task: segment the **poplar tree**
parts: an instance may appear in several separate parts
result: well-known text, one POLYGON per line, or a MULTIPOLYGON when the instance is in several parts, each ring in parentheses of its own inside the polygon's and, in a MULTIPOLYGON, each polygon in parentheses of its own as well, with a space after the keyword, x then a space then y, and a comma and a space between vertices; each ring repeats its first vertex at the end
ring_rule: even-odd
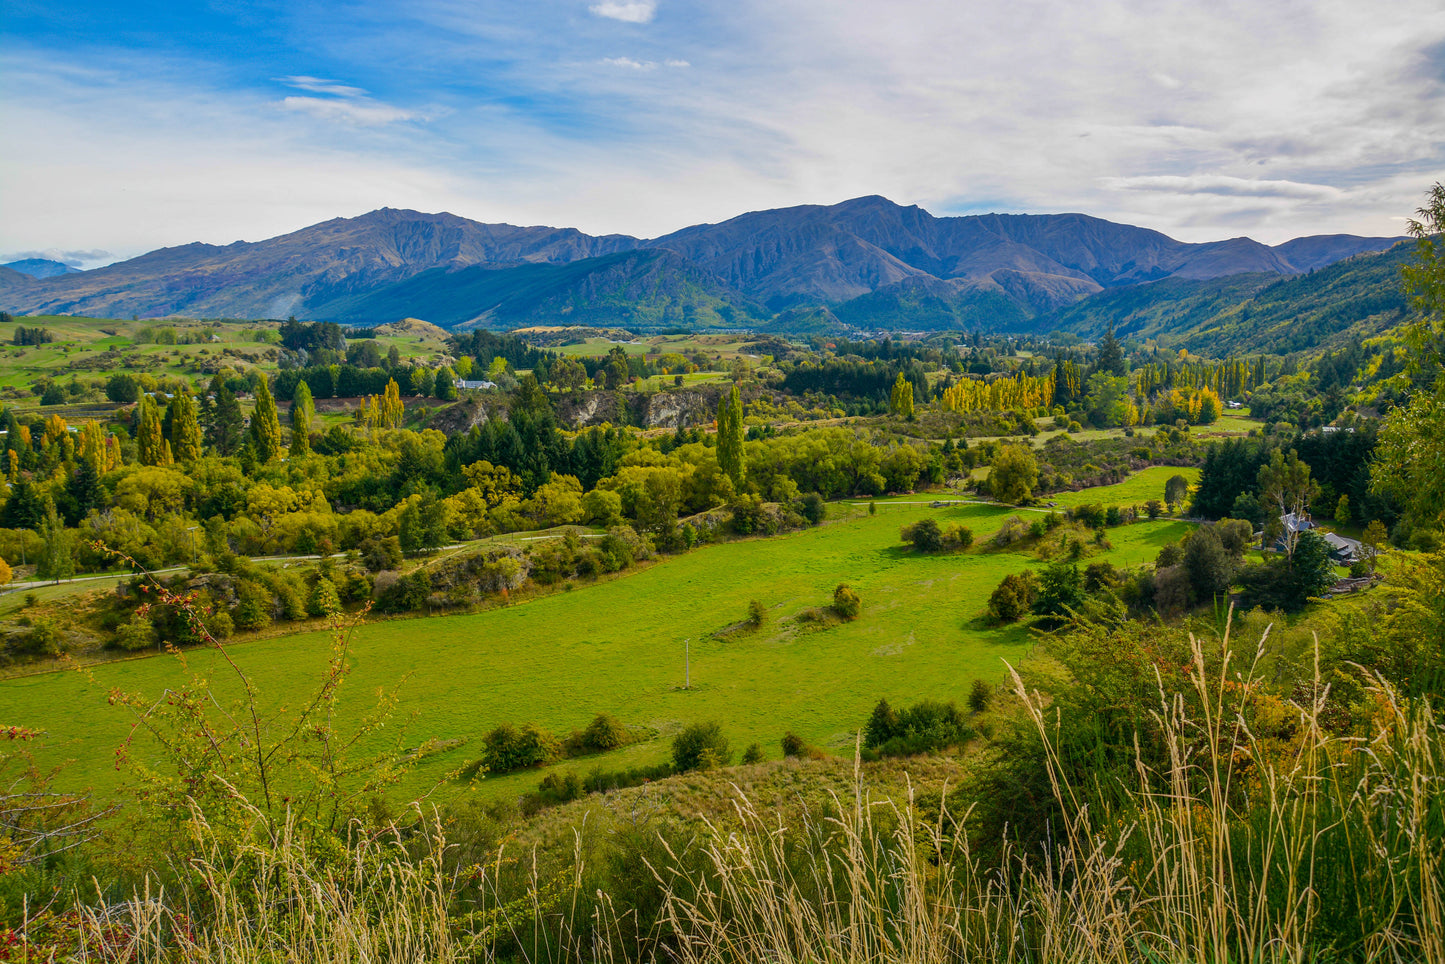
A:
POLYGON ((900 371, 891 390, 890 407, 893 414, 906 419, 912 417, 914 413, 914 393, 912 383, 911 384, 900 371))
POLYGON ((399 386, 395 379, 389 379, 380 403, 380 423, 387 428, 399 428, 404 423, 404 406, 400 396, 399 386))
POLYGON ((739 387, 733 385, 729 393, 720 398, 717 420, 717 459, 719 465, 737 487, 745 477, 743 410, 739 387))
POLYGON ((310 453, 309 440, 310 425, 314 412, 314 404, 312 395, 306 380, 299 380, 293 396, 290 417, 291 436, 290 447, 290 455, 294 458, 306 456, 310 453))
POLYGON ((160 413, 151 396, 143 396, 137 414, 138 423, 136 436, 139 462, 144 465, 151 466, 168 464, 170 460, 170 451, 165 438, 160 413))
POLYGON ((190 463, 200 458, 202 454, 202 437, 195 400, 187 393, 181 392, 176 395, 171 404, 171 450, 176 460, 183 463, 190 463))
POLYGON ((275 459, 280 453, 281 428, 275 402, 264 379, 258 382, 256 390, 256 407, 251 419, 251 434, 258 460, 263 464, 275 459))

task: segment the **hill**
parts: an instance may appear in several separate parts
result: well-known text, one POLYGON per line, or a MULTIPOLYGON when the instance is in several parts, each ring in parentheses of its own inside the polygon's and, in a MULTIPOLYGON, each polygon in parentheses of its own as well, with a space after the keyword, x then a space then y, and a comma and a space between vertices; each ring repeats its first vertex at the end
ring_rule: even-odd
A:
POLYGON ((1176 241, 1156 231, 1076 214, 942 217, 872 195, 829 206, 808 205, 744 214, 719 224, 696 225, 650 241, 621 235, 591 236, 574 229, 478 223, 455 215, 384 209, 356 218, 331 220, 265 241, 167 248, 95 270, 43 278, 0 273, 0 307, 16 313, 84 314, 106 317, 286 317, 373 324, 415 315, 448 327, 466 324, 493 327, 566 323, 637 326, 688 323, 725 326, 760 322, 789 308, 830 308, 844 325, 867 329, 1014 328, 1109 289, 1163 279, 1204 280, 1250 273, 1289 275, 1392 244, 1392 240, 1335 235, 1300 239, 1272 248, 1244 237, 1199 245, 1176 241))
POLYGON ((1376 335, 1405 320, 1407 305, 1400 286, 1400 270, 1414 255, 1413 243, 1401 243, 1382 253, 1358 255, 1287 278, 1257 273, 1201 281, 1172 279, 1110 291, 1033 320, 1032 327, 1039 331, 1061 330, 1087 337, 1100 335, 1110 323, 1120 337, 1155 338, 1162 344, 1214 356, 1263 352, 1280 354, 1332 346, 1348 337, 1376 335))
POLYGON ((7 263, 0 266, 33 278, 44 278, 79 273, 79 270, 61 262, 46 259, 30 258, 7 263))

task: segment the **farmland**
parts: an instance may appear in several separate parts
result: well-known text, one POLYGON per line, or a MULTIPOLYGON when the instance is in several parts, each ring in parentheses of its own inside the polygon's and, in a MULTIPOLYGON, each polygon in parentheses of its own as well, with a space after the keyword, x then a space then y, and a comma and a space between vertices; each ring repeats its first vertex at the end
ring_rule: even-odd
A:
MULTIPOLYGON (((876 516, 848 503, 833 505, 834 522, 798 534, 707 546, 620 578, 545 596, 523 604, 466 615, 370 621, 356 633, 347 707, 364 710, 378 688, 400 686, 399 718, 417 714, 406 739, 412 745, 429 738, 468 742, 423 761, 414 789, 481 755, 480 736, 496 724, 534 722, 561 733, 604 711, 656 733, 656 738, 592 761, 616 768, 665 760, 671 735, 688 722, 718 719, 736 750, 756 740, 776 756, 777 740, 787 730, 834 751, 851 748, 854 733, 879 696, 906 703, 922 698, 961 699, 974 678, 1001 679, 1003 658, 1015 663, 1027 655, 1034 640, 1025 628, 991 626, 981 617, 988 595, 1004 575, 1038 563, 1029 556, 978 548, 962 555, 917 556, 900 546, 898 526, 926 516, 970 526, 981 541, 1014 511, 990 504, 932 508, 907 497, 879 501, 876 516), (803 609, 826 604, 840 579, 852 585, 863 599, 864 614, 858 621, 807 632, 792 618, 803 609), (770 618, 758 632, 719 640, 714 634, 744 619, 750 598, 766 605, 770 618), (683 690, 683 641, 690 639, 692 690, 683 690)), ((158 656, 0 682, 0 719, 24 719, 48 732, 47 762, 73 759, 63 782, 114 791, 118 777, 110 762, 127 729, 126 716, 105 701, 112 688, 156 695, 186 678, 176 659, 158 656)), ((310 633, 237 644, 233 653, 266 698, 293 705, 322 671, 329 646, 325 634, 310 633)), ((1111 562, 1139 565, 1188 529, 1182 522, 1164 520, 1110 530, 1111 562)), ((1130 504, 1157 497, 1172 469, 1156 467, 1115 486, 1062 495, 1058 501, 1130 504)), ((190 651, 185 660, 221 693, 235 695, 228 673, 211 651, 190 651)), ((482 795, 511 795, 533 788, 539 773, 529 771, 482 782, 482 795)))

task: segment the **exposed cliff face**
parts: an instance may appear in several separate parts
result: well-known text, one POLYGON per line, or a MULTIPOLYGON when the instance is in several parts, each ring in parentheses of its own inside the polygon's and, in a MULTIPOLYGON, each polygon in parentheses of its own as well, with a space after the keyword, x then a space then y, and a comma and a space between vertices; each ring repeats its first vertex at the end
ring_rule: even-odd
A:
POLYGON ((645 428, 690 428, 711 423, 715 419, 722 388, 710 386, 703 388, 666 390, 653 393, 625 393, 609 391, 590 391, 563 394, 554 398, 554 407, 559 423, 570 430, 575 431, 606 423, 617 425, 624 424, 645 428))

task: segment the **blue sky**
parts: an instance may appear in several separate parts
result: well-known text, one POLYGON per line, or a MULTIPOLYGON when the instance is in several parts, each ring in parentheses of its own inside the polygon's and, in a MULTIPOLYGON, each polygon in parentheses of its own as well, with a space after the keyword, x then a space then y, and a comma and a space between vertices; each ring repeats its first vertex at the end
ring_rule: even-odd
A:
POLYGON ((1445 9, 1435 0, 1268 2, 833 0, 595 0, 356 2, 0 2, 0 212, 0 258, 48 252, 88 266, 175 243, 255 240, 385 206, 447 211, 477 219, 651 236, 756 209, 879 194, 941 214, 1077 211, 1156 228, 1189 241, 1249 235, 1271 243, 1310 233, 1398 234, 1432 181, 1445 176, 1445 9))

